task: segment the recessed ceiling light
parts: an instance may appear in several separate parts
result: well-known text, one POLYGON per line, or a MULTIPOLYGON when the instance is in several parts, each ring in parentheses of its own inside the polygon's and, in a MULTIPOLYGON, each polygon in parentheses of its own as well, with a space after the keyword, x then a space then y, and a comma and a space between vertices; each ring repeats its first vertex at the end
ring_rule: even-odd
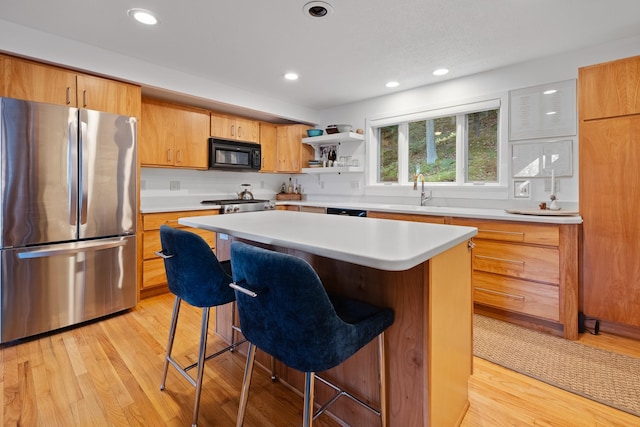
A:
POLYGON ((553 94, 557 92, 557 90, 553 89, 549 90, 547 90, 543 92, 543 94, 548 95, 553 94))
POLYGON ((433 71, 433 75, 437 76, 441 76, 446 75, 449 71, 449 70, 445 68, 441 68, 439 69, 435 69, 437 70, 433 71))
POLYGON ((307 16, 315 18, 322 18, 328 16, 333 13, 333 9, 331 5, 325 2, 321 1, 311 1, 313 2, 306 3, 303 7, 303 13, 307 16))
POLYGON ((289 72, 284 75, 285 79, 290 80, 297 80, 299 77, 297 73, 291 72, 289 72))
POLYGON ((388 81, 385 86, 388 88, 394 88, 399 86, 399 82, 395 81, 388 81))
POLYGON ((147 10, 138 8, 130 9, 127 13, 129 16, 137 21, 146 25, 154 25, 158 22, 157 18, 153 14, 153 13, 147 10))
POLYGON ((545 114, 547 115, 554 115, 558 113, 555 111, 550 111, 545 114))

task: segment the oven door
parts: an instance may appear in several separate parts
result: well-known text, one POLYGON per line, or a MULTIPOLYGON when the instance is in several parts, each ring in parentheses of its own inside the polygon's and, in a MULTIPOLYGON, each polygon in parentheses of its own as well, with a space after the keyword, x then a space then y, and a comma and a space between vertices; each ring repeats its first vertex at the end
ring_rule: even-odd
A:
POLYGON ((260 160, 261 156, 259 144, 245 143, 209 138, 209 165, 210 169, 252 170, 260 170, 260 160))

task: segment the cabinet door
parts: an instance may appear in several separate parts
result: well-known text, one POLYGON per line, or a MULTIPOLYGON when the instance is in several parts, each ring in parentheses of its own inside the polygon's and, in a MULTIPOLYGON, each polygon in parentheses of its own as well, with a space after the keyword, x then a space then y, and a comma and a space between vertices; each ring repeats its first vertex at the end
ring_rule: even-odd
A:
POLYGON ((313 147, 307 146, 303 149, 302 139, 307 129, 311 127, 304 125, 284 125, 277 127, 276 133, 277 147, 277 172, 284 172, 299 173, 303 162, 305 163, 313 157, 313 147))
POLYGON ((262 160, 261 165, 261 172, 275 172, 277 165, 277 146, 276 133, 277 126, 274 124, 262 122, 260 125, 260 140, 262 160))
POLYGON ((175 121, 174 129, 175 159, 174 166, 181 167, 199 169, 208 169, 208 141, 210 125, 210 117, 208 112, 203 110, 174 108, 172 112, 175 121))
POLYGON ((171 110, 162 103, 154 100, 145 99, 142 103, 142 108, 141 119, 138 128, 138 148, 141 166, 173 166, 175 157, 174 146, 173 119, 171 110))
POLYGON ((595 65, 579 69, 579 111, 581 120, 613 117, 634 114, 640 114, 640 55, 629 58, 595 65))
POLYGON ((255 121, 243 118, 238 117, 236 120, 236 129, 237 139, 243 141, 248 142, 259 143, 259 123, 255 121))
POLYGON ((217 113, 211 113, 211 136, 227 139, 236 139, 236 128, 235 117, 223 114, 217 113))
POLYGON ((300 172, 300 150, 301 142, 298 138, 298 130, 293 126, 286 125, 277 127, 277 172, 300 172))
POLYGON ((207 111, 151 99, 144 99, 142 107, 142 114, 139 129, 139 151, 140 161, 143 166, 168 166, 198 169, 208 169, 208 152, 207 139, 209 135, 209 115, 207 111))
POLYGON ((140 117, 140 105, 141 89, 137 86, 98 77, 79 74, 77 77, 77 105, 81 108, 109 112, 129 116, 140 117))
POLYGON ((0 96, 75 107, 76 103, 76 74, 62 69, 0 54, 0 96))
POLYGON ((640 115, 620 118, 582 122, 580 126, 580 179, 579 194, 580 212, 583 219, 582 262, 583 300, 585 315, 626 325, 640 326, 640 269, 638 261, 638 243, 640 239, 640 223, 637 216, 640 211, 640 181, 637 171, 640 160, 640 115))

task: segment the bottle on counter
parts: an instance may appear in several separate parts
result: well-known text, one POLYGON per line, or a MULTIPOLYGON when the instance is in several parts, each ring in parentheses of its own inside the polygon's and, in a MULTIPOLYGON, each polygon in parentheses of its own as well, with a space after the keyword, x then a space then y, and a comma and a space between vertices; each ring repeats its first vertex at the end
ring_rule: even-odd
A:
POLYGON ((286 193, 286 186, 284 181, 281 186, 281 188, 280 193, 282 194, 286 193))
POLYGON ((287 193, 293 193, 294 191, 294 189, 291 177, 289 179, 289 184, 287 189, 287 193))

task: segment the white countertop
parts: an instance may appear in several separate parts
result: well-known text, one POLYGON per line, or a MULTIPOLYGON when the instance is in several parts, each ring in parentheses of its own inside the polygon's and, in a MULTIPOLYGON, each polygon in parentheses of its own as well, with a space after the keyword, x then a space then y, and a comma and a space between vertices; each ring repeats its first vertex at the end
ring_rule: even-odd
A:
POLYGON ((188 226, 205 229, 265 244, 276 245, 299 250, 324 257, 341 260, 355 264, 390 271, 402 271, 413 267, 477 235, 477 228, 467 227, 366 218, 275 210, 235 214, 180 218, 178 223, 188 226))
MULTIPOLYGON (((422 206, 403 204, 395 204, 364 202, 317 201, 302 200, 304 201, 278 201, 277 205, 290 205, 303 206, 326 207, 396 213, 403 213, 442 216, 462 217, 469 218, 559 224, 582 224, 582 219, 579 215, 563 216, 529 215, 508 213, 503 209, 472 208, 462 207, 428 206, 422 206)), ((168 197, 142 201, 141 213, 174 212, 179 211, 220 209, 220 205, 203 205, 199 202, 207 196, 188 198, 176 198, 168 197)))
POLYGON ((508 213, 503 209, 472 208, 462 207, 427 206, 357 202, 339 202, 335 203, 323 201, 322 202, 304 201, 284 201, 276 204, 282 204, 304 206, 329 207, 347 209, 357 209, 369 211, 416 214, 439 216, 446 216, 485 219, 532 222, 562 224, 582 224, 582 218, 578 215, 572 215, 562 216, 556 215, 552 216, 508 213))

